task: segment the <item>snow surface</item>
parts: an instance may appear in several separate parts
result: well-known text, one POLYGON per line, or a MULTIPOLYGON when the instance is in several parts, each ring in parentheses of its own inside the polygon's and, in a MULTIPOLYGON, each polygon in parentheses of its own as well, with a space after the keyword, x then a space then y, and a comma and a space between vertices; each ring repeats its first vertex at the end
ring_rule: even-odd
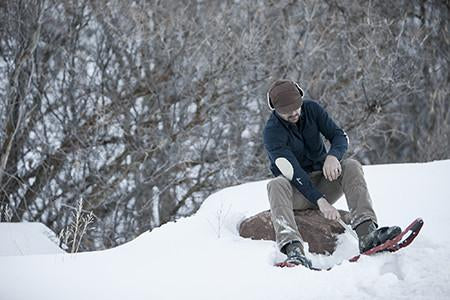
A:
MULTIPOLYGON (((409 247, 393 254, 385 253, 370 257, 363 257, 356 263, 350 263, 345 259, 354 255, 357 250, 356 242, 349 232, 341 235, 337 252, 329 257, 312 255, 313 265, 320 266, 339 264, 329 271, 316 272, 301 267, 293 268, 275 268, 272 263, 282 260, 283 256, 272 241, 255 241, 239 237, 237 230, 240 220, 269 208, 266 191, 267 180, 248 183, 224 189, 208 197, 195 215, 172 222, 141 235, 137 239, 113 249, 75 254, 39 255, 0 257, 0 300, 30 299, 243 299, 450 299, 450 237, 448 233, 450 226, 450 160, 427 163, 365 166, 364 170, 380 225, 399 225, 403 227, 419 216, 424 219, 425 224, 420 235, 409 247)), ((347 208, 344 197, 335 205, 340 208, 347 208)))
POLYGON ((14 256, 21 255, 44 254, 54 254, 65 253, 62 249, 58 247, 56 234, 43 224, 36 222, 23 222, 21 223, 0 223, 0 256, 14 256))

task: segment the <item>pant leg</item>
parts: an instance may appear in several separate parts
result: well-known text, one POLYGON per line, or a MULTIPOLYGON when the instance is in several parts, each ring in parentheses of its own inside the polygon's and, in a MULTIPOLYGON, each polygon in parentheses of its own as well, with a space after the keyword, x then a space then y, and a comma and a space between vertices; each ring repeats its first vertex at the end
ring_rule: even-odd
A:
POLYGON ((363 169, 360 163, 354 159, 346 159, 341 162, 342 172, 338 179, 333 181, 328 181, 323 175, 322 171, 315 171, 310 174, 310 178, 314 185, 325 197, 330 204, 334 204, 344 193, 351 215, 351 223, 353 229, 361 223, 369 219, 378 224, 376 214, 373 208, 371 199, 364 176, 363 169))
MULTIPOLYGON (((321 171, 311 172, 310 178, 314 185, 325 197, 330 204, 335 203, 344 193, 350 211, 352 228, 369 219, 378 224, 376 216, 372 206, 372 201, 369 194, 362 167, 360 163, 353 159, 346 159, 341 162, 342 172, 338 179, 331 182, 325 179, 321 171)), ((295 221, 293 209, 299 209, 318 208, 309 202, 287 179, 280 175, 270 181, 267 185, 269 200, 271 208, 271 216, 275 231, 276 239, 279 249, 287 243, 293 240, 302 240, 295 221)))
POLYGON ((364 176, 362 165, 356 159, 346 159, 341 162, 342 172, 338 179, 342 186, 351 216, 351 224, 353 229, 361 223, 369 219, 378 224, 376 215, 372 205, 372 202, 364 176))
POLYGON ((276 240, 279 249, 281 250, 284 245, 291 241, 303 241, 294 218, 293 207, 293 192, 295 188, 288 179, 287 179, 281 175, 269 181, 267 185, 268 196, 270 205, 271 217, 275 232, 276 240))
MULTIPOLYGON (((269 181, 267 185, 269 202, 271 207, 271 217, 275 231, 276 241, 280 251, 284 245, 291 241, 296 240, 303 241, 296 224, 293 210, 315 209, 319 208, 310 202, 292 183, 283 176, 281 175, 269 181)), ((310 174, 310 179, 315 186, 320 180, 320 171, 310 174)))
POLYGON ((339 200, 339 198, 343 196, 344 194, 340 180, 328 181, 323 175, 322 171, 316 171, 310 174, 313 175, 317 177, 316 182, 317 180, 317 184, 315 186, 319 192, 321 192, 325 197, 327 201, 331 204, 333 204, 339 200), (318 174, 313 174, 316 173, 318 174))

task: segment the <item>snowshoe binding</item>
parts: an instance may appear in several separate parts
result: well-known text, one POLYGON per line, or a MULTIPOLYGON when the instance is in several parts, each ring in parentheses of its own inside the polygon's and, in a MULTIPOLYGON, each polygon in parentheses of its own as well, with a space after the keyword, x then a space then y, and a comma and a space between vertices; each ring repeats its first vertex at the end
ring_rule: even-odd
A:
POLYGON ((398 226, 388 226, 377 228, 376 224, 370 220, 359 225, 356 229, 359 239, 359 245, 360 253, 364 253, 369 250, 385 243, 386 241, 394 239, 397 236, 402 232, 401 228, 398 226))
POLYGON ((304 253, 303 246, 300 241, 293 241, 283 247, 282 252, 284 252, 287 256, 286 260, 283 262, 277 264, 277 266, 284 267, 292 267, 296 266, 301 265, 310 269, 314 269, 310 260, 306 257, 304 253))

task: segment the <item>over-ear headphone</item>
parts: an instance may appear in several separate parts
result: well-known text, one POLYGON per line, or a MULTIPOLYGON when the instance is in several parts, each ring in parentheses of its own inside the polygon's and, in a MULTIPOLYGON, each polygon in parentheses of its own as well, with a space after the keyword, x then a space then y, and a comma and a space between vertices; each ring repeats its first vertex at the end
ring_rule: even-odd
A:
MULTIPOLYGON (((276 86, 272 86, 268 91, 266 96, 267 98, 268 105, 271 111, 275 110, 275 109, 272 104, 270 96, 270 91, 276 86)), ((302 98, 304 96, 304 92, 303 91, 298 84, 294 81, 290 80, 297 88, 302 98)))

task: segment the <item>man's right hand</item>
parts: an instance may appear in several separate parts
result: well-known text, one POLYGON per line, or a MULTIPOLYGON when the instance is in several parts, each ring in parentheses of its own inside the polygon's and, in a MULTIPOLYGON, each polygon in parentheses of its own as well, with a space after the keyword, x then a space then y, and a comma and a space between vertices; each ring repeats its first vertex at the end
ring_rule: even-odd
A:
POLYGON ((326 199, 322 197, 317 202, 318 205, 320 210, 324 216, 326 218, 330 220, 334 220, 336 221, 340 219, 340 215, 337 209, 331 205, 330 205, 326 199))

